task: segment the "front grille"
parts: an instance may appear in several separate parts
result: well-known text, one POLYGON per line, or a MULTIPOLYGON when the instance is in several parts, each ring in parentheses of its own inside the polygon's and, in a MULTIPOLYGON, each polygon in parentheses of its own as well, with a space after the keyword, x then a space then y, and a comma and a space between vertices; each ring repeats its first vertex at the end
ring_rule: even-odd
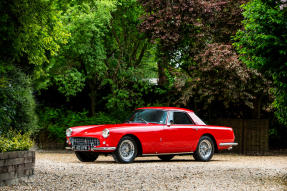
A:
POLYGON ((74 146, 90 146, 88 147, 99 146, 100 144, 100 143, 99 139, 95 138, 81 137, 72 137, 71 136, 70 141, 73 147, 74 146))

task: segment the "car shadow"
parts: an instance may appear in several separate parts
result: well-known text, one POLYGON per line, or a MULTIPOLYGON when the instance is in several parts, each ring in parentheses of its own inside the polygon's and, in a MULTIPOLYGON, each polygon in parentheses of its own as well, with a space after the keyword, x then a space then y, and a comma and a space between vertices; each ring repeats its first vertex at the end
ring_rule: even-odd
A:
MULTIPOLYGON (((183 163, 188 162, 201 163, 205 163, 207 162, 197 161, 196 161, 192 159, 174 159, 169 161, 155 160, 143 160, 139 159, 141 160, 136 160, 133 162, 128 164, 139 163, 139 164, 142 163, 183 163)), ((96 162, 86 163, 89 164, 94 164, 96 163, 101 164, 119 164, 114 161, 94 161, 96 162)), ((210 163, 216 162, 219 161, 223 161, 221 160, 212 160, 207 163, 210 163)), ((124 163, 118 163, 121 164, 126 164, 124 163)), ((81 163, 80 161, 79 163, 81 163)))

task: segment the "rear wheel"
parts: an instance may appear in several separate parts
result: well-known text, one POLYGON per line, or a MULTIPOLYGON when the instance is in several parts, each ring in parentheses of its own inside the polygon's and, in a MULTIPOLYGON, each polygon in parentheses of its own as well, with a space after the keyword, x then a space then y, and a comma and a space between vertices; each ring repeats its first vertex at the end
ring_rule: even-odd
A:
POLYGON ((169 161, 175 156, 173 155, 160 155, 157 157, 164 161, 169 161))
POLYGON ((116 162, 123 163, 129 163, 133 162, 136 156, 137 156, 138 150, 136 142, 132 137, 128 136, 124 137, 120 140, 120 141, 115 152, 113 154, 114 159, 116 162))
POLYGON ((212 139, 208 136, 202 136, 199 141, 198 144, 196 151, 193 155, 194 159, 197 161, 201 161, 205 162, 210 161, 214 153, 214 144, 212 139))
POLYGON ((86 152, 76 151, 75 153, 78 159, 82 162, 92 162, 96 160, 98 158, 99 154, 94 152, 86 152))

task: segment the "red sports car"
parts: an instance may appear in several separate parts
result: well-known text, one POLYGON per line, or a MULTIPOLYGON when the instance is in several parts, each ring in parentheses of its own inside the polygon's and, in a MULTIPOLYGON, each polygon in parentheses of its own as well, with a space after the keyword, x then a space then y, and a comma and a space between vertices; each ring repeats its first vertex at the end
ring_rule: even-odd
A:
POLYGON ((232 128, 228 127, 206 125, 192 110, 172 107, 146 107, 137 109, 129 120, 122 124, 104 125, 96 125, 72 127, 66 130, 67 139, 67 143, 71 146, 66 148, 74 150, 78 159, 83 162, 90 162, 95 161, 100 154, 112 154, 116 162, 127 163, 133 162, 136 157, 141 156, 147 156, 156 155, 162 160, 166 161, 170 160, 176 155, 180 155, 193 154, 194 159, 200 161, 208 161, 212 158, 213 154, 219 150, 225 149, 229 149, 238 144, 233 142, 235 138, 232 128))

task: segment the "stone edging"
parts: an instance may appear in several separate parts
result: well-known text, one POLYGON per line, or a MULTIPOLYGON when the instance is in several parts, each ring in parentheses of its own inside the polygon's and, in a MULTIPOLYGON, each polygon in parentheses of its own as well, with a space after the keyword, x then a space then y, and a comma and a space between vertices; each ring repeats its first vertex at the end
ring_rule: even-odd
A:
POLYGON ((8 152, 0 153, 0 186, 6 185, 17 184, 22 180, 26 180, 33 175, 34 175, 35 157, 35 151, 14 151, 12 152, 8 152))

